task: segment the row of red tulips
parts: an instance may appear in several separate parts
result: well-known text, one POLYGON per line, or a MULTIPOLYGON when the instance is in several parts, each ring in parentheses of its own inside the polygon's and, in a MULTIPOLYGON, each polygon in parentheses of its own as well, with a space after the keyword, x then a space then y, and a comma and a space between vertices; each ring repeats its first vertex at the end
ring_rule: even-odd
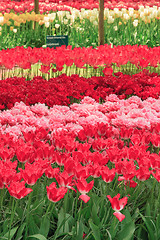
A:
MULTIPOLYGON (((40 1, 40 13, 48 12, 50 11, 65 10, 69 11, 69 7, 75 8, 80 10, 81 8, 90 9, 98 8, 99 6, 99 2, 94 0, 83 1, 79 0, 71 1, 62 0, 64 1, 54 0, 50 0, 45 2, 44 1, 40 1)), ((124 0, 123 1, 113 0, 109 1, 105 0, 104 6, 107 8, 112 9, 117 8, 121 9, 122 8, 131 8, 138 9, 140 5, 148 6, 152 7, 154 6, 158 6, 159 8, 160 4, 159 1, 151 0, 153 1, 145 0, 140 0, 142 1, 134 0, 130 1, 124 0)), ((6 0, 1 0, 0 3, 0 12, 4 13, 7 12, 13 11, 13 10, 18 13, 29 12, 33 11, 34 7, 33 2, 32 0, 19 1, 21 2, 6 0)))
POLYGON ((74 101, 83 99, 85 96, 89 96, 95 99, 97 101, 104 99, 110 94, 117 94, 121 99, 126 98, 131 95, 136 95, 144 100, 149 97, 158 98, 160 94, 160 77, 154 73, 151 74, 143 72, 131 76, 120 73, 116 73, 115 76, 109 75, 105 77, 98 77, 84 78, 77 75, 73 75, 70 77, 63 74, 56 78, 52 78, 47 81, 40 77, 35 77, 30 81, 26 81, 25 78, 19 78, 15 77, 0 81, 0 108, 4 109, 13 107, 15 103, 23 101, 27 105, 32 105, 36 103, 44 103, 51 108, 54 105, 69 105, 74 101))
POLYGON ((51 48, 33 48, 29 47, 25 49, 24 47, 17 47, 12 49, 2 50, 0 52, 0 65, 8 69, 12 69, 13 67, 17 66, 24 69, 30 69, 32 64, 40 62, 45 66, 41 68, 41 71, 47 73, 51 68, 51 64, 53 64, 53 71, 61 71, 65 65, 69 67, 70 66, 74 65, 79 68, 86 68, 88 65, 96 69, 100 67, 105 67, 105 70, 114 64, 119 67, 128 63, 132 64, 139 68, 145 68, 149 66, 157 67, 160 61, 160 47, 149 48, 148 46, 144 45, 137 46, 139 45, 130 46, 132 45, 120 46, 114 46, 112 49, 112 45, 102 45, 94 49, 92 47, 84 48, 76 48, 72 49, 72 46, 67 46, 69 47, 62 46, 55 49, 51 48))

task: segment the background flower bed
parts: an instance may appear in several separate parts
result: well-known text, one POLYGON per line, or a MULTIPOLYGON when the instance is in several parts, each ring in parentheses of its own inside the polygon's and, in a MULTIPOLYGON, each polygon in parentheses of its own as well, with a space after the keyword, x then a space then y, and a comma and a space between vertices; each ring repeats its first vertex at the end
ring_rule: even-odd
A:
MULTIPOLYGON (((82 0, 78 1, 79 0, 73 1, 68 1, 64 0, 60 1, 52 0, 45 2, 42 0, 40 0, 40 7, 41 13, 48 11, 51 11, 55 7, 59 6, 58 9, 59 10, 64 8, 64 5, 67 6, 74 8, 79 9, 83 8, 88 9, 98 8, 99 4, 98 1, 94 0, 86 1, 82 0)), ((117 0, 113 0, 109 1, 105 0, 104 3, 106 8, 112 9, 116 7, 121 9, 122 8, 127 8, 131 7, 137 10, 139 6, 142 5, 151 7, 155 6, 159 6, 159 1, 150 0, 146 0, 138 1, 139 0, 129 1, 125 0, 121 1, 117 0)), ((1 11, 8 12, 8 11, 23 12, 27 10, 32 11, 34 7, 33 2, 32 0, 28 0, 19 2, 15 1, 7 0, 1 0, 1 11)))
MULTIPOLYGON (((2 11, 4 15, 0 16, 0 39, 1 43, 0 48, 3 49, 12 48, 17 46, 34 47, 41 47, 46 45, 46 35, 68 35, 69 39, 69 45, 76 47, 86 47, 91 46, 96 47, 98 44, 98 8, 90 9, 79 9, 71 8, 66 5, 62 7, 54 4, 51 5, 49 11, 45 10, 45 3, 42 3, 42 10, 41 14, 36 14, 28 8, 28 12, 21 12, 17 14, 13 12, 9 13, 2 11)), ((157 6, 150 7, 139 5, 138 11, 133 8, 125 8, 119 9, 115 7, 112 11, 110 8, 105 8, 104 13, 105 43, 115 45, 138 44, 147 45, 151 47, 159 46, 160 42, 159 34, 160 8, 157 6)), ((19 8, 14 4, 15 9, 19 8)), ((6 9, 7 5, 5 5, 5 10, 6 9)), ((32 7, 33 9, 33 2, 32 7)))

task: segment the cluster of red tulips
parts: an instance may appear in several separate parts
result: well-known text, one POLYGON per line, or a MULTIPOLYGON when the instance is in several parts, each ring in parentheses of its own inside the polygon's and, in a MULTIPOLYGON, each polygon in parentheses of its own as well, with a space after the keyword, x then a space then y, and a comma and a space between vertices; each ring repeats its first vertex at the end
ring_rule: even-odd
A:
POLYGON ((23 101, 27 105, 32 105, 38 103, 44 103, 51 108, 54 105, 67 105, 71 104, 75 100, 80 100, 87 96, 93 97, 96 101, 105 100, 109 94, 114 94, 118 95, 121 99, 125 99, 129 96, 134 95, 141 97, 143 99, 147 99, 148 97, 159 98, 160 92, 160 77, 155 73, 150 74, 148 71, 144 71, 142 72, 131 76, 120 73, 115 73, 115 76, 109 75, 102 77, 98 77, 84 78, 77 75, 66 76, 65 74, 55 78, 52 78, 47 81, 41 77, 35 77, 31 80, 27 82, 25 78, 12 77, 14 78, 9 78, 0 81, 0 89, 1 93, 0 98, 0 108, 4 109, 13 107, 15 103, 23 101))
MULTIPOLYGON (((80 10, 81 8, 90 9, 98 8, 99 6, 99 2, 95 0, 90 0, 86 1, 82 0, 74 0, 69 1, 63 0, 62 1, 56 0, 48 0, 46 1, 40 0, 40 13, 59 10, 69 10, 69 7, 75 8, 80 10)), ((33 11, 34 7, 33 2, 32 0, 21 0, 17 1, 17 0, 13 1, 9 0, 1 0, 0 3, 0 12, 5 13, 5 12, 9 12, 13 10, 18 13, 24 13, 22 12, 29 11, 27 12, 33 11)), ((142 5, 152 7, 155 5, 160 7, 160 5, 159 1, 153 0, 152 1, 146 0, 140 0, 142 1, 135 0, 129 1, 125 0, 121 1, 115 0, 111 0, 109 1, 105 0, 104 3, 105 8, 113 9, 116 8, 122 9, 120 8, 131 8, 138 9, 140 5, 142 5)))
POLYGON ((102 45, 94 49, 92 47, 84 48, 76 48, 72 49, 72 46, 67 46, 69 47, 62 46, 55 49, 51 48, 33 48, 29 47, 25 49, 24 47, 17 47, 12 49, 2 50, 0 52, 0 65, 8 69, 12 69, 13 67, 17 66, 24 69, 30 69, 32 65, 40 62, 45 66, 41 68, 41 72, 47 73, 51 68, 54 71, 61 71, 65 65, 69 67, 73 65, 79 68, 86 68, 86 64, 96 69, 100 67, 110 68, 114 64, 119 67, 128 63, 132 64, 141 69, 151 66, 157 68, 160 61, 160 47, 149 48, 148 46, 144 45, 137 46, 139 45, 130 46, 132 45, 120 46, 114 46, 112 49, 112 45, 102 45))

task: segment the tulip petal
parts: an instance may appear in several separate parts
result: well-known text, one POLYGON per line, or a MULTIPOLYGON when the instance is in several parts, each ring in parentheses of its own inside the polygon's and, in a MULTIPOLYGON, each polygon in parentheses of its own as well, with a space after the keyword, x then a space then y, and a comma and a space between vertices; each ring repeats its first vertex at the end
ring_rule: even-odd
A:
POLYGON ((75 194, 77 192, 76 189, 72 188, 74 187, 68 186, 68 189, 70 189, 74 191, 75 191, 75 194))
POLYGON ((124 220, 125 216, 126 215, 124 215, 120 212, 114 212, 113 215, 116 216, 117 219, 121 222, 124 220))
POLYGON ((90 197, 88 195, 84 194, 82 194, 82 196, 81 194, 79 198, 86 203, 90 200, 90 197))

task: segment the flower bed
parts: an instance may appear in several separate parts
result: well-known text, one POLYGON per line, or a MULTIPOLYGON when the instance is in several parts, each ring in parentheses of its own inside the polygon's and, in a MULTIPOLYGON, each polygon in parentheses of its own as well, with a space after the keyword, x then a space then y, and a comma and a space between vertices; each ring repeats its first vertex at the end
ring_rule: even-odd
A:
POLYGON ((1 93, 0 98, 0 108, 2 109, 9 108, 13 107, 16 102, 23 102, 28 105, 32 105, 36 103, 44 103, 51 108, 54 105, 66 105, 70 104, 75 101, 79 101, 85 97, 85 96, 89 96, 93 98, 97 101, 104 101, 109 94, 117 94, 121 99, 126 98, 132 95, 140 96, 143 99, 149 98, 147 97, 159 98, 160 92, 160 77, 156 73, 149 74, 143 72, 131 76, 120 73, 115 74, 116 76, 109 75, 105 77, 98 77, 84 78, 77 75, 73 75, 69 77, 64 74, 56 78, 52 78, 47 81, 40 77, 35 77, 30 81, 28 81, 24 78, 19 78, 15 77, 0 81, 0 89, 1 93))
MULTIPOLYGON (((96 47, 97 42, 97 9, 90 10, 98 5, 98 1, 60 1, 53 0, 47 3, 40 2, 40 12, 45 15, 30 13, 33 9, 33 1, 22 1, 16 4, 11 1, 0 2, 0 10, 4 15, 0 15, 0 40, 2 48, 14 45, 22 45, 22 40, 27 41, 25 46, 0 51, 0 78, 5 79, 0 81, 0 209, 0 239, 10 239, 69 240, 138 239, 158 240, 160 235, 160 193, 159 189, 160 175, 160 100, 159 53, 160 47, 152 47, 159 44, 158 24, 160 11, 157 6, 152 8, 140 6, 137 0, 131 3, 125 1, 117 5, 117 1, 105 2, 105 6, 112 6, 113 11, 105 8, 105 26, 107 30, 106 39, 110 45, 96 47), (48 34, 69 34, 71 31, 73 45, 67 47, 63 46, 55 49, 46 48, 30 48, 35 46, 35 39, 41 47, 42 40, 48 34), (137 11, 128 6, 137 6, 137 11), (18 14, 10 13, 11 8, 18 14), (29 13, 19 14, 25 12, 27 6, 29 13), (112 46, 122 44, 129 44, 125 46, 112 46), (77 10, 83 6, 88 9, 77 10), (135 43, 148 45, 132 45, 135 43), (48 13, 53 10, 58 12, 48 13), (89 35, 85 34, 86 28, 89 35), (126 7, 120 10, 121 6, 126 7), (95 48, 91 47, 91 42, 95 48)), ((156 2, 143 1, 144 5, 152 5, 156 2)))
MULTIPOLYGON (((149 181, 154 183, 155 188, 160 180, 159 176, 159 155, 155 154, 159 152, 160 140, 159 136, 160 130, 159 126, 160 118, 159 106, 160 100, 149 98, 143 101, 137 97, 132 97, 127 100, 121 100, 115 95, 110 95, 104 104, 96 103, 93 98, 85 97, 81 104, 74 104, 69 107, 56 105, 49 109, 43 104, 37 104, 31 107, 27 106, 23 103, 16 103, 14 107, 10 110, 1 112, 0 117, 1 132, 0 136, 1 140, 1 150, 0 154, 1 162, 1 180, 0 185, 4 195, 8 195, 7 190, 13 198, 13 205, 16 212, 21 207, 25 205, 25 196, 29 194, 27 207, 24 211, 25 217, 21 220, 23 225, 26 224, 21 234, 24 236, 29 234, 40 233, 47 237, 53 236, 56 237, 62 233, 67 236, 71 233, 77 236, 78 232, 73 233, 73 230, 69 222, 67 234, 62 226, 58 228, 54 227, 39 232, 36 228, 42 228, 41 222, 37 222, 36 217, 37 212, 41 215, 40 210, 36 208, 38 200, 41 207, 48 206, 48 210, 43 216, 42 222, 46 224, 54 219, 58 225, 61 218, 61 214, 67 215, 69 218, 73 218, 72 225, 75 226, 76 222, 81 220, 82 230, 87 236, 91 234, 89 229, 91 226, 87 223, 93 221, 92 212, 96 210, 96 205, 100 199, 103 200, 99 207, 101 211, 107 207, 107 211, 98 214, 99 221, 103 220, 106 225, 111 236, 117 236, 119 228, 112 232, 113 219, 106 216, 107 212, 111 213, 110 207, 106 200, 109 199, 115 212, 114 214, 119 221, 123 221, 126 214, 127 222, 130 217, 129 211, 125 211, 125 215, 120 212, 127 203, 127 199, 131 210, 137 200, 133 195, 136 188, 138 192, 146 186, 145 182, 149 181), (119 200, 120 194, 126 195, 123 199, 124 203, 123 207, 113 204, 119 200), (46 195, 51 202, 59 202, 59 205, 49 204, 46 195), (30 209, 32 211, 31 224, 29 214, 30 209), (62 198, 64 198, 64 202, 68 207, 62 205, 62 198), (84 214, 84 209, 89 213, 88 217, 84 214), (112 198, 114 190, 114 196, 117 192, 121 193, 112 198), (92 207, 87 210, 87 206, 94 206, 92 207), (44 189, 40 193, 39 189, 44 189), (33 201, 31 206, 31 196, 33 201), (101 191, 97 194, 98 189, 101 191), (76 202, 72 201, 77 198, 76 202), (73 212, 71 207, 74 207, 73 212)), ((107 236, 101 225, 97 222, 98 232, 107 236)), ((1 198, 1 203, 9 208, 6 198, 1 198)), ((14 221, 19 221, 21 216, 17 215, 14 221)), ((135 226, 132 221, 133 233, 135 232, 135 226)), ((138 220, 140 215, 135 216, 135 221, 138 220)), ((8 212, 4 210, 4 218, 8 212)), ((127 231, 129 231, 128 225, 126 225, 127 231)))
MULTIPOLYGON (((77 1, 79 0, 73 1, 58 1, 55 0, 51 1, 50 0, 46 2, 40 0, 40 9, 41 13, 43 13, 47 11, 52 11, 53 9, 57 10, 64 9, 66 6, 78 9, 84 8, 87 9, 91 9, 98 8, 99 4, 98 1, 91 0, 89 1, 77 1)), ((132 8, 137 9, 142 5, 151 7, 156 6, 160 7, 159 1, 151 1, 147 0, 137 1, 139 0, 129 1, 125 0, 121 1, 113 0, 109 1, 105 0, 105 8, 114 9, 112 8, 117 8, 121 9, 122 8, 132 8)), ((6 0, 1 0, 0 3, 1 8, 0 11, 3 12, 9 12, 14 10, 15 12, 19 13, 27 11, 32 11, 34 8, 33 1, 29 0, 18 2, 8 0, 6 4, 6 0)))
MULTIPOLYGON (((17 47, 13 49, 4 50, 0 51, 0 66, 4 67, 11 70, 11 74, 12 76, 16 76, 16 71, 12 71, 12 68, 17 65, 20 69, 21 68, 25 70, 20 72, 18 68, 18 73, 21 77, 23 75, 28 76, 32 74, 37 75, 41 74, 42 75, 46 74, 50 77, 55 76, 55 72, 62 72, 70 75, 74 73, 78 73, 81 75, 90 77, 95 75, 101 76, 105 75, 112 74, 112 72, 122 71, 126 73, 132 74, 136 72, 140 71, 144 69, 149 69, 150 71, 159 72, 159 67, 160 57, 159 50, 160 52, 160 47, 149 48, 146 46, 136 46, 138 45, 130 46, 116 46, 112 47, 111 45, 105 45, 93 49, 92 47, 88 48, 73 48, 69 45, 66 49, 64 45, 55 49, 51 48, 42 49, 44 48, 33 48, 33 49, 29 47, 26 49, 22 47, 17 47), (31 70, 31 66, 33 67, 31 70)), ((7 78, 4 74, 3 78, 7 78)), ((10 76, 8 72, 8 76, 10 76)))
MULTIPOLYGON (((46 45, 46 35, 68 35, 69 45, 76 47, 85 47, 92 46, 95 48, 98 44, 98 9, 89 10, 83 9, 79 10, 66 7, 61 8, 53 7, 52 13, 40 14, 36 14, 33 12, 26 12, 22 14, 10 13, 5 13, 4 16, 0 16, 0 40, 1 42, 0 49, 12 48, 17 46, 34 47, 41 47, 46 45)), ((106 8, 104 14, 105 43, 115 45, 147 45, 150 47, 159 46, 160 44, 159 32, 160 10, 157 6, 150 8, 141 6, 138 10, 131 8, 127 9, 123 8, 122 9, 114 8, 113 10, 106 8)))

